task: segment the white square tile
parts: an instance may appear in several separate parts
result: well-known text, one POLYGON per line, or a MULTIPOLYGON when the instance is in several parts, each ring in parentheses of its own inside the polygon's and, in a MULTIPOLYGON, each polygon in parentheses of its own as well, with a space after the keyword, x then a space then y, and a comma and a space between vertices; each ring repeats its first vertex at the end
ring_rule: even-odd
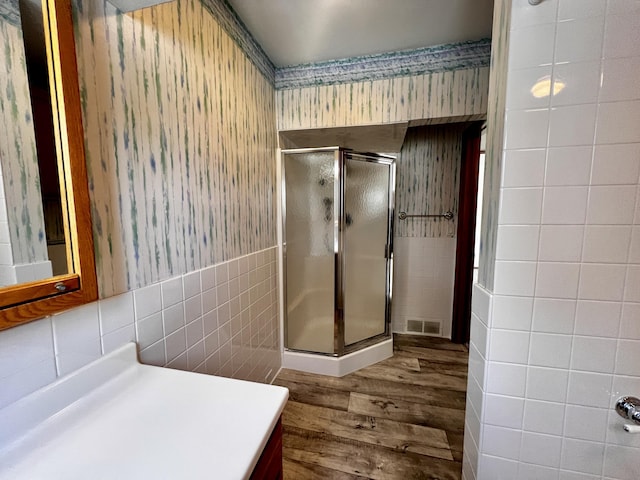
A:
POLYGON ((522 436, 522 444, 520 457, 520 461, 542 466, 555 467, 559 467, 560 461, 561 445, 562 441, 561 437, 528 432, 524 432, 522 436))
POLYGON ((170 334, 180 328, 185 326, 184 307, 182 303, 173 306, 166 309, 162 312, 164 331, 165 336, 170 334))
POLYGON ((1 377, 2 387, 0 390, 0 409, 51 383, 56 380, 56 365, 53 353, 49 358, 43 359, 7 376, 1 377))
POLYGON ((98 301, 101 329, 103 335, 119 329, 134 322, 133 294, 130 292, 98 301))
MULTIPOLYGON (((504 458, 482 454, 479 459, 478 464, 478 479, 484 478, 489 479, 504 480, 516 478, 518 469, 518 461, 510 460, 504 458)), ((477 477, 471 477, 472 479, 477 477)), ((470 478, 465 479, 470 480, 470 478)))
POLYGON ((591 337, 574 336, 572 349, 571 362, 572 369, 580 371, 595 372, 608 374, 613 373, 616 353, 616 340, 603 338, 591 337))
POLYGON ((504 152, 504 159, 502 172, 503 176, 503 187, 534 187, 543 185, 545 170, 545 157, 546 153, 545 149, 529 149, 527 150, 509 150, 504 152))
POLYGON ((204 342, 200 341, 191 347, 187 351, 187 368, 192 371, 196 369, 199 365, 203 363, 205 360, 204 342))
POLYGON ((537 367, 528 367, 526 390, 526 399, 541 400, 555 402, 564 402, 567 395, 567 386, 569 375, 568 370, 537 367))
POLYGON ((213 333, 205 337, 205 354, 208 356, 212 354, 217 351, 220 345, 219 332, 213 332, 213 333))
POLYGON ((561 298, 571 299, 576 298, 577 294, 580 275, 580 264, 553 262, 555 263, 548 263, 540 262, 538 264, 535 294, 536 297, 561 298))
POLYGON ((551 76, 552 71, 551 66, 545 66, 511 71, 508 74, 506 106, 508 110, 519 110, 545 108, 549 107, 550 96, 551 76), (538 85, 545 85, 547 90, 543 93, 538 85), (534 86, 536 95, 533 96, 534 86), (546 96, 541 94, 546 92, 546 96))
POLYGON ((509 69, 514 69, 529 68, 539 66, 550 65, 553 61, 553 55, 555 32, 555 24, 551 23, 529 27, 515 29, 511 31, 509 41, 509 57, 508 61, 509 69))
POLYGON ((472 299, 472 312, 483 322, 488 325, 491 306, 491 295, 483 288, 478 284, 474 284, 473 288, 472 299))
POLYGON ((549 126, 549 109, 530 109, 528 110, 511 110, 506 113, 505 128, 505 147, 508 149, 520 149, 541 148, 546 146, 547 142, 549 126))
POLYGON ((98 306, 97 301, 89 304, 52 316, 54 343, 59 375, 64 375, 100 357, 101 351, 100 333, 98 315, 98 306))
POLYGON ((620 331, 620 338, 635 339, 640 339, 640 304, 636 303, 626 303, 623 305, 620 331))
POLYGON ((632 100, 640 99, 640 86, 636 79, 640 77, 640 55, 635 57, 615 58, 607 58, 603 60, 602 69, 602 85, 600 89, 600 102, 610 102, 632 100))
POLYGON ((228 275, 230 280, 238 277, 239 275, 239 262, 238 258, 233 260, 229 261, 227 265, 228 267, 228 275))
POLYGON ((186 351, 186 331, 185 327, 183 327, 166 336, 165 341, 166 349, 166 353, 167 363, 171 362, 186 351))
POLYGON ((524 407, 524 399, 518 398, 487 394, 484 400, 484 423, 486 424, 520 429, 522 425, 522 419, 524 407))
POLYGON ((561 468, 581 472, 599 475, 602 470, 604 455, 604 444, 564 438, 562 448, 562 455, 561 468))
POLYGON ((580 225, 584 224, 587 207, 588 187, 545 187, 542 218, 542 223, 547 224, 572 225, 580 225))
POLYGON ((613 478, 623 480, 637 480, 640 469, 640 462, 639 458, 640 449, 627 447, 607 445, 605 454, 604 467, 604 475, 608 478, 613 478))
POLYGON ((618 348, 615 366, 615 373, 619 375, 639 376, 640 372, 640 341, 636 340, 620 340, 618 343, 618 348))
POLYGON ((161 284, 154 284, 149 286, 135 290, 133 291, 136 318, 139 319, 147 317, 160 311, 162 307, 162 303, 161 284))
POLYGON ((497 261, 495 268, 494 293, 498 295, 532 296, 534 291, 535 278, 536 272, 536 264, 533 262, 523 262, 497 261))
POLYGON ((582 18, 601 16, 605 14, 605 10, 606 2, 602 2, 602 0, 560 0, 560 3, 558 13, 558 20, 561 21, 582 18))
POLYGON ((557 467, 548 467, 525 463, 519 463, 518 468, 518 480, 558 480, 559 471, 557 467))
POLYGON ((607 302, 579 301, 577 306, 575 332, 578 335, 606 337, 617 337, 621 313, 621 304, 618 302, 607 302))
POLYGON ((204 335, 206 336, 214 332, 218 327, 217 311, 214 310, 204 314, 203 317, 204 335))
POLYGON ((570 334, 574 331, 574 322, 576 307, 576 302, 572 300, 548 299, 540 298, 536 298, 534 303, 533 320, 533 331, 540 332, 570 334))
POLYGON ((628 268, 625 286, 624 295, 624 300, 628 302, 640 302, 640 265, 629 265, 628 268))
POLYGON ((135 326, 136 324, 137 341, 141 350, 153 345, 164 337, 163 323, 162 318, 162 313, 159 312, 143 319, 137 320, 135 326))
POLYGON ((519 456, 522 431, 489 425, 485 425, 483 429, 483 437, 482 442, 484 454, 495 455, 505 458, 517 460, 519 456))
POLYGON ((580 285, 578 294, 578 298, 588 300, 618 301, 622 300, 625 278, 626 267, 622 265, 598 264, 583 264, 581 270, 580 285))
POLYGON ((567 404, 579 405, 606 408, 610 408, 610 396, 612 381, 612 375, 586 372, 571 371, 569 378, 569 384, 567 398, 567 404))
POLYGON ((229 289, 228 284, 226 281, 225 283, 219 284, 216 289, 217 299, 217 301, 219 305, 225 303, 229 301, 229 289))
POLYGON ((515 330, 522 330, 529 331, 531 324, 532 313, 533 307, 533 298, 529 297, 520 297, 494 295, 493 300, 492 328, 515 330))
POLYGON ((637 0, 610 0, 607 4, 607 15, 621 15, 636 14, 640 12, 640 2, 637 0))
POLYGON ((538 224, 540 219, 542 200, 542 188, 504 188, 501 193, 501 200, 499 216, 499 223, 503 225, 510 224, 522 225, 525 224, 538 224))
POLYGON ((601 477, 599 476, 590 475, 585 473, 576 472, 560 470, 559 480, 600 480, 601 477))
POLYGON ((634 207, 636 192, 636 186, 595 186, 590 188, 590 195, 587 213, 587 223, 592 225, 596 224, 605 225, 627 225, 633 223, 634 207))
POLYGON ((551 106, 587 104, 593 104, 597 102, 600 84, 600 60, 592 62, 585 62, 558 64, 554 65, 554 88, 557 93, 551 97, 551 106))
POLYGON ((596 123, 596 104, 585 104, 583 105, 576 105, 555 107, 551 108, 549 123, 549 146, 554 147, 581 145, 593 145, 594 131, 596 123))
POLYGON ((146 365, 154 365, 157 367, 163 367, 167 362, 165 351, 165 347, 164 340, 160 340, 159 342, 155 343, 144 349, 140 350, 140 362, 146 365))
POLYGON ((135 342, 136 338, 134 324, 129 324, 117 330, 108 333, 102 336, 101 342, 102 344, 102 353, 105 354, 109 353, 118 348, 130 342, 135 342))
POLYGON ((161 283, 162 307, 167 308, 180 302, 184 299, 183 289, 182 276, 180 276, 165 281, 161 283))
POLYGON ((529 364, 539 366, 561 368, 568 368, 570 363, 571 347, 571 336, 554 334, 531 333, 531 342, 529 358, 529 364))
POLYGON ((607 424, 608 410, 602 408, 586 407, 575 405, 566 408, 564 436, 572 438, 600 442, 604 442, 607 424))
POLYGON ((537 259, 538 249, 539 226, 514 226, 502 225, 498 227, 498 234, 496 252, 496 260, 509 260, 532 261, 537 259))
POLYGON ((604 16, 593 17, 564 21, 557 24, 555 51, 555 57, 554 59, 556 63, 592 61, 600 60, 604 30, 604 16))
POLYGON ((626 263, 631 237, 631 226, 587 226, 585 232, 585 239, 583 257, 583 262, 594 263, 626 263))
POLYGON ((635 143, 640 142, 640 113, 640 100, 631 101, 604 103, 599 103, 596 130, 596 144, 635 143))
POLYGON ((548 149, 548 155, 545 182, 547 186, 588 185, 589 185, 592 159, 592 146, 573 146, 571 147, 557 147, 548 149))
POLYGON ((618 57, 632 57, 638 55, 637 45, 640 44, 640 16, 636 14, 622 14, 620 15, 608 15, 606 21, 604 39, 603 57, 606 59, 618 57))
POLYGON ((202 298, 200 294, 187 299, 184 304, 185 318, 185 322, 188 324, 202 316, 202 298))
POLYGON ((183 280, 184 296, 185 300, 190 298, 202 292, 201 283, 201 275, 200 271, 196 271, 184 275, 183 280))
POLYGON ((571 225, 567 226, 563 225, 542 225, 540 233, 540 248, 539 261, 546 261, 571 262, 579 262, 581 258, 582 247, 583 241, 584 227, 571 225))
POLYGON ((485 357, 487 356, 488 344, 488 333, 487 328, 476 316, 472 314, 471 318, 470 327, 470 337, 471 341, 476 347, 481 354, 485 357))
POLYGON ((525 392, 525 385, 527 373, 527 368, 522 365, 518 365, 503 363, 490 362, 489 365, 487 380, 487 392, 505 395, 518 396, 524 396, 525 392))
POLYGON ((196 344, 204 339, 203 321, 202 318, 199 318, 186 325, 186 334, 187 348, 190 348, 196 344))
POLYGON ((629 254, 629 260, 628 258, 629 263, 640 264, 640 226, 634 226, 632 230, 631 244, 629 254))
POLYGON ((526 400, 524 409, 523 430, 528 431, 557 435, 561 435, 563 431, 565 409, 565 405, 561 403, 557 403, 531 400, 526 400))
POLYGON ((205 291, 214 288, 216 285, 215 270, 215 266, 212 266, 205 268, 200 272, 201 278, 201 287, 203 291, 205 291))
POLYGON ((216 265, 216 282, 218 285, 222 283, 228 282, 229 278, 228 273, 228 271, 227 262, 216 265))
POLYGON ((52 323, 51 318, 45 318, 3 331, 0 335, 0 380, 27 369, 32 366, 41 364, 49 359, 53 360, 54 354, 52 323))

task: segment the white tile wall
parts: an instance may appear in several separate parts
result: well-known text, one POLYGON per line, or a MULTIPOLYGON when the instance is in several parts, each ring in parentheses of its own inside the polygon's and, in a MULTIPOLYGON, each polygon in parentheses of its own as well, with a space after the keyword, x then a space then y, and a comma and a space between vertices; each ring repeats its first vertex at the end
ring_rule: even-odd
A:
POLYGON ((448 237, 433 238, 429 237, 394 237, 394 267, 392 317, 392 331, 398 333, 408 333, 407 322, 413 320, 436 322, 441 326, 440 335, 450 338, 451 332, 456 239, 448 237))
POLYGON ((131 340, 138 342, 140 358, 143 363, 268 383, 276 376, 281 364, 277 295, 276 247, 274 247, 117 296, 105 299, 21 326, 0 333, 0 408, 5 406, 131 340))
POLYGON ((474 302, 474 318, 480 319, 480 305, 490 304, 489 317, 481 317, 486 329, 474 328, 471 341, 470 388, 474 388, 465 428, 474 450, 463 461, 466 480, 522 479, 605 480, 640 479, 640 438, 623 432, 621 419, 611 410, 617 398, 625 393, 640 396, 640 116, 640 2, 636 0, 545 0, 537 7, 524 0, 513 0, 510 30, 505 131, 494 287, 493 293, 476 286, 473 296, 482 295, 482 302, 474 302), (529 92, 534 83, 548 78, 565 84, 561 92, 542 98, 533 98, 529 92), (482 356, 475 346, 483 344, 487 338, 489 356, 482 356))

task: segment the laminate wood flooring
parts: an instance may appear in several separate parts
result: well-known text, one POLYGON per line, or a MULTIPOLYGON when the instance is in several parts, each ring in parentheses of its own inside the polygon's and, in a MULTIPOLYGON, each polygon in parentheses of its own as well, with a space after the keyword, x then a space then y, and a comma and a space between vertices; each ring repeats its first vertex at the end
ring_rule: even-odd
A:
POLYGON ((283 413, 284 480, 352 480, 359 479, 394 480, 459 480, 461 476, 462 447, 468 359, 468 353, 465 347, 440 338, 394 334, 394 357, 340 378, 318 375, 283 369, 273 383, 289 388, 290 397, 283 413))

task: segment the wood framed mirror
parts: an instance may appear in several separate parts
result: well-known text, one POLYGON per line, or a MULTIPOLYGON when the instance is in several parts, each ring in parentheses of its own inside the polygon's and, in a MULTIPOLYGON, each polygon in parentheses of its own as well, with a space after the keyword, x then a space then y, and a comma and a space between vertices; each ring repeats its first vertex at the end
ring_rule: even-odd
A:
POLYGON ((93 242, 90 201, 85 158, 84 140, 75 48, 71 0, 42 0, 42 7, 48 74, 50 88, 54 138, 60 189, 60 201, 62 208, 62 221, 66 251, 67 273, 39 280, 0 287, 0 331, 79 305, 98 299, 93 242))

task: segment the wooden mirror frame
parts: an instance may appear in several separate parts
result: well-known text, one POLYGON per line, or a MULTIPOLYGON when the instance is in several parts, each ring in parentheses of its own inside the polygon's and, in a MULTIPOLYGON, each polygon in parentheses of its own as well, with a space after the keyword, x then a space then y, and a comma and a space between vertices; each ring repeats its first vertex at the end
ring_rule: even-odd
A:
POLYGON ((90 202, 85 155, 84 139, 75 47, 71 0, 42 0, 51 89, 58 163, 63 210, 66 214, 65 231, 67 242, 69 273, 42 280, 0 288, 0 331, 76 306, 97 300, 98 294, 95 266, 90 202))

